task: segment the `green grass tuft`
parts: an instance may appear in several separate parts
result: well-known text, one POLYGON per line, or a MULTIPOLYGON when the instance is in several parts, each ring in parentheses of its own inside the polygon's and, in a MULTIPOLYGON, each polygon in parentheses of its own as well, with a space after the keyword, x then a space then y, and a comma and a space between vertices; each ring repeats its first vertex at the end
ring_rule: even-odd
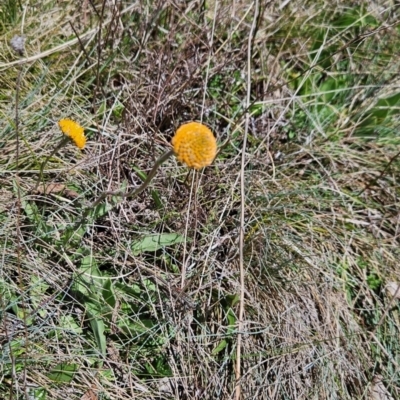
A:
POLYGON ((283 1, 260 2, 254 37, 250 33, 256 9, 247 1, 168 2, 44 1, 33 5, 9 0, 0 5, 0 261, 0 398, 17 399, 232 399, 235 392, 240 300, 240 174, 245 179, 243 258, 245 271, 243 324, 241 332, 242 399, 370 399, 374 391, 386 392, 387 399, 400 397, 399 303, 386 288, 399 282, 399 101, 398 79, 400 38, 398 7, 392 1, 374 2, 283 1), (90 205, 106 191, 129 191, 142 183, 158 158, 170 148, 170 140, 179 125, 190 120, 205 122, 215 133, 221 150, 213 164, 200 172, 189 172, 172 157, 162 165, 147 189, 134 199, 110 195, 90 210, 90 205), (72 118, 86 129, 87 144, 82 152, 69 142, 55 151, 63 137, 56 123, 62 118, 72 118), (25 55, 14 54, 9 42, 14 35, 25 35, 25 55), (245 167, 240 166, 246 130, 245 167), (250 105, 245 101, 250 84, 250 105))

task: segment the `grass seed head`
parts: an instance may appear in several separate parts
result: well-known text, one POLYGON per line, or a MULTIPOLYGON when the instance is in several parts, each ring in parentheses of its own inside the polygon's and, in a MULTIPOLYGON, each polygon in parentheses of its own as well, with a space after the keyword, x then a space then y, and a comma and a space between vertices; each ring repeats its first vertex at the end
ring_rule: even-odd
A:
POLYGON ((63 133, 71 139, 78 148, 83 149, 85 146, 86 142, 86 138, 84 133, 84 129, 77 123, 69 119, 61 119, 58 123, 60 128, 63 133))
POLYGON ((172 143, 175 154, 179 161, 186 164, 189 168, 200 169, 209 165, 212 163, 216 155, 217 149, 217 145, 215 137, 209 128, 202 124, 197 122, 190 122, 180 126, 172 139, 172 143))

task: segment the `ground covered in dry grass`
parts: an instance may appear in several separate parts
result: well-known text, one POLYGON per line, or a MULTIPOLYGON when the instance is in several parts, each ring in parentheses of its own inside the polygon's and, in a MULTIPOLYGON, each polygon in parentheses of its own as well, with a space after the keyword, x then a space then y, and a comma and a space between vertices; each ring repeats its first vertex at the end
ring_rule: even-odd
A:
POLYGON ((382 399, 400 399, 399 286, 399 183, 399 90, 400 12, 394 1, 215 1, 170 1, 46 0, 33 4, 7 0, 0 5, 0 399, 382 399), (220 150, 212 166, 191 172, 174 157, 167 159, 145 191, 133 199, 110 195, 94 207, 90 206, 105 191, 130 191, 144 180, 158 158, 169 149, 174 132, 184 121, 201 121, 215 132, 220 150), (55 151, 63 136, 56 122, 69 117, 85 128, 87 144, 81 151, 71 142, 55 151), (15 35, 26 37, 25 49, 18 54, 9 43, 15 35))

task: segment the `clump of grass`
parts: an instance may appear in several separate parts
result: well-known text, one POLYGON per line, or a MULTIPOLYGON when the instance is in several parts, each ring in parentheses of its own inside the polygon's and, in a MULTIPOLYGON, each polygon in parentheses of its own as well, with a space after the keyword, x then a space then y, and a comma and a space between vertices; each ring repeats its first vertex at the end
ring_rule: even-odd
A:
MULTIPOLYGON (((5 200, 0 213, 2 260, 0 272, 1 337, 2 347, 0 398, 79 398, 83 396, 114 399, 133 398, 230 398, 239 383, 243 398, 290 398, 349 399, 369 397, 379 379, 393 398, 399 397, 398 305, 385 291, 387 282, 399 282, 397 212, 399 162, 396 131, 397 122, 396 50, 400 44, 392 5, 382 10, 346 2, 334 7, 328 1, 261 3, 254 38, 247 47, 253 11, 248 2, 168 3, 129 4, 84 3, 79 11, 72 3, 63 11, 48 0, 22 13, 9 2, 0 17, 2 100, 14 97, 17 74, 14 55, 5 44, 24 27, 27 60, 21 62, 19 155, 16 161, 14 114, 5 101, 0 102, 1 192, 5 200), (177 128, 188 119, 202 121, 216 133, 222 145, 216 161, 214 140, 209 146, 208 167, 194 175, 189 186, 182 182, 184 168, 177 168, 175 158, 164 159, 156 177, 153 169, 177 128), (89 138, 82 153, 68 145, 49 158, 41 176, 45 185, 58 185, 64 190, 31 192, 59 133, 52 123, 65 115, 78 116, 89 138), (240 383, 235 373, 239 319, 239 209, 243 205, 245 225, 243 251, 245 274, 240 383), (151 181, 151 185, 133 197, 118 196, 151 181), (239 174, 245 177, 245 202, 240 205, 239 174), (247 112, 248 142, 242 151, 247 112), (77 225, 86 209, 92 210, 86 221, 77 225), (251 106, 244 100, 250 83, 251 106), (92 204, 111 191, 110 199, 92 204), (245 168, 241 171, 240 158, 244 150, 245 168)), ((177 157, 196 169, 200 165, 177 147, 177 157)))

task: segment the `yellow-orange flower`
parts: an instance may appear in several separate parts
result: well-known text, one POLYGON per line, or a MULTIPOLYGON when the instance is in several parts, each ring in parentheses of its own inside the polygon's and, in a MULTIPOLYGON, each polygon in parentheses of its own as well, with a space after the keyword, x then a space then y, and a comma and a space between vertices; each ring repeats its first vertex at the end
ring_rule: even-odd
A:
POLYGON ((84 129, 77 123, 72 120, 68 119, 61 119, 58 123, 60 128, 62 132, 72 140, 78 148, 83 149, 86 143, 86 138, 84 134, 84 129))
POLYGON ((217 149, 217 145, 215 137, 209 128, 202 124, 197 122, 190 122, 180 126, 172 139, 173 150, 178 160, 184 163, 191 168, 200 169, 209 165, 212 163, 216 155, 217 149))

